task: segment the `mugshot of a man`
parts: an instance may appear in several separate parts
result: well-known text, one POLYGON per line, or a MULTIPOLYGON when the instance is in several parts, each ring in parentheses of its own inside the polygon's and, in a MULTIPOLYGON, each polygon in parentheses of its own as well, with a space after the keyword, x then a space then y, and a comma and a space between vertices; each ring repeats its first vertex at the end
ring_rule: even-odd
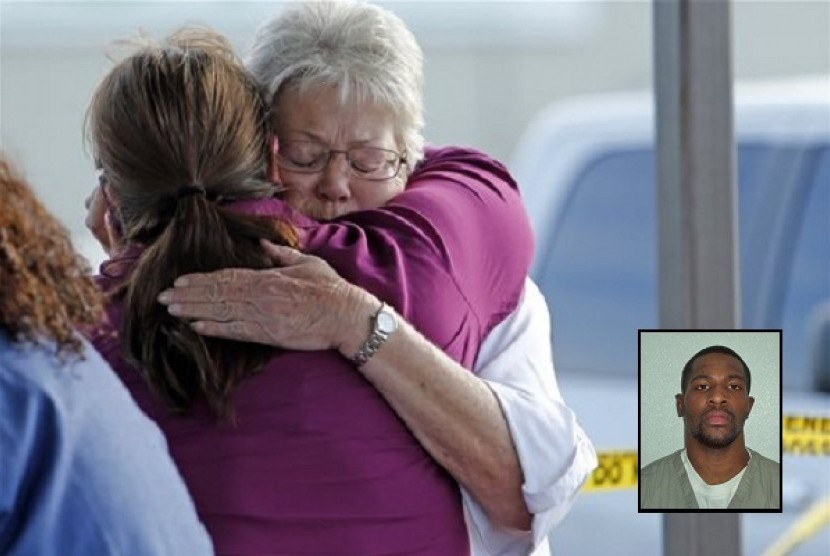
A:
POLYGON ((750 395, 751 379, 750 369, 737 352, 725 346, 710 346, 696 353, 684 366, 681 377, 681 393, 676 395, 677 416, 684 419, 684 448, 651 463, 642 469, 640 476, 640 509, 777 509, 780 504, 780 475, 779 464, 746 447, 744 435, 744 423, 750 414, 754 401, 750 395))

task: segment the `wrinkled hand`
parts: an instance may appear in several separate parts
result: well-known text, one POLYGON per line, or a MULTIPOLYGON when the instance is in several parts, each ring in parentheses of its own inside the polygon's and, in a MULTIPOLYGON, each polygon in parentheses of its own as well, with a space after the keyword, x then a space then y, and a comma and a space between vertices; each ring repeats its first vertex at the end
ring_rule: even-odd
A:
POLYGON ((159 299, 173 315, 194 321, 190 324, 200 334, 300 350, 339 349, 351 350, 356 327, 365 334, 366 314, 374 312, 379 302, 366 292, 344 280, 322 259, 262 240, 262 245, 269 257, 281 267, 266 270, 226 269, 209 273, 184 275, 176 280, 173 288, 161 292, 159 299))

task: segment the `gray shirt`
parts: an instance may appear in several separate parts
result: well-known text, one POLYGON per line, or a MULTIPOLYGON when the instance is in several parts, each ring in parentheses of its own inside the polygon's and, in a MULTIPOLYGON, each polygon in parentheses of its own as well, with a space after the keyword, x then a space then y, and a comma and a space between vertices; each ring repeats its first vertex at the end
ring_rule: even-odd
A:
MULTIPOLYGON (((640 473, 640 505, 642 509, 699 509, 693 490, 681 458, 681 449, 669 455, 657 460, 644 467, 640 473)), ((743 477, 727 509, 779 509, 781 497, 780 492, 780 464, 763 456, 752 450, 747 448, 751 456, 743 477)))

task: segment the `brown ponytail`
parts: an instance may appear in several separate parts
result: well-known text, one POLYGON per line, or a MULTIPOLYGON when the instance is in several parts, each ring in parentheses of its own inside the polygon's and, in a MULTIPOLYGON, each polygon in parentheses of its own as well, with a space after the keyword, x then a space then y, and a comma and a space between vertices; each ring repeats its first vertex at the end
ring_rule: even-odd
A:
POLYGON ((156 300, 160 292, 172 286, 173 281, 180 275, 232 267, 263 269, 273 265, 259 247, 258 238, 266 238, 278 244, 297 246, 287 235, 285 227, 280 227, 273 219, 237 215, 200 195, 193 195, 178 200, 169 224, 154 242, 144 250, 125 288, 124 297, 125 308, 122 334, 126 355, 140 368, 151 385, 177 410, 186 410, 199 395, 203 395, 214 414, 227 417, 231 392, 237 382, 260 367, 275 352, 271 347, 204 337, 195 333, 187 323, 170 315, 156 300))
POLYGON ((200 395, 217 416, 229 416, 232 389, 242 378, 258 370, 275 348, 199 336, 182 320, 172 317, 156 299, 181 274, 235 267, 261 269, 273 266, 258 244, 261 237, 283 245, 297 246, 297 237, 289 225, 269 218, 234 213, 220 204, 223 199, 252 199, 272 196, 275 187, 266 180, 268 161, 268 109, 261 92, 243 68, 225 40, 210 31, 190 29, 176 33, 162 45, 145 47, 116 66, 98 87, 86 117, 88 134, 117 208, 126 242, 143 246, 140 257, 120 292, 125 303, 121 334, 125 357, 139 368, 151 386, 176 410, 186 411, 200 395))

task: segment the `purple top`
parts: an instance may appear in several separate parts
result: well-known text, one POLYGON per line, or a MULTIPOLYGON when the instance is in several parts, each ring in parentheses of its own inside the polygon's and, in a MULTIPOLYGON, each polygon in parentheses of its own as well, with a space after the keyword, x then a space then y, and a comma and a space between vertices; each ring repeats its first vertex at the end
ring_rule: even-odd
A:
MULTIPOLYGON (((219 554, 357 554, 460 555, 470 552, 457 484, 429 455, 380 395, 351 364, 335 352, 282 352, 267 363, 263 371, 240 382, 232 398, 237 425, 218 424, 201 403, 185 416, 173 415, 153 394, 138 373, 121 360, 119 338, 110 329, 92 339, 97 349, 108 359, 140 405, 161 428, 219 554)), ((238 210, 289 217, 301 231, 306 251, 325 259, 344 277, 390 303, 425 336, 466 367, 471 368, 483 337, 517 306, 532 254, 531 231, 515 185, 504 167, 483 154, 465 148, 428 150, 426 159, 411 176, 405 192, 381 209, 357 212, 322 224, 298 214, 278 200, 236 203, 238 210)), ((119 303, 109 307, 110 320, 117 325, 122 315, 119 303)), ((101 279, 105 290, 115 285, 113 280, 101 279)))

